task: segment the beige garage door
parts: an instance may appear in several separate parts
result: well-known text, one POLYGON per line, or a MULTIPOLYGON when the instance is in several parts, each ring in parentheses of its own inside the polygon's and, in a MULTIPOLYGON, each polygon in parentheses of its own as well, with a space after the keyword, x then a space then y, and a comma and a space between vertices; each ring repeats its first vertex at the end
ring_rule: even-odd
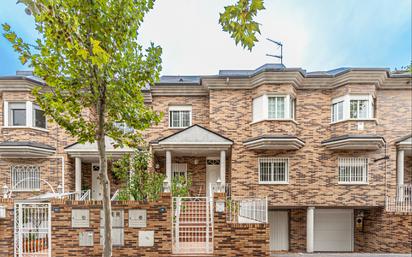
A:
POLYGON ((314 251, 353 251, 353 225, 354 227, 353 218, 353 209, 315 209, 314 234, 314 251))
POLYGON ((270 251, 287 251, 289 247, 289 240, 288 211, 270 211, 269 213, 270 237, 270 251))

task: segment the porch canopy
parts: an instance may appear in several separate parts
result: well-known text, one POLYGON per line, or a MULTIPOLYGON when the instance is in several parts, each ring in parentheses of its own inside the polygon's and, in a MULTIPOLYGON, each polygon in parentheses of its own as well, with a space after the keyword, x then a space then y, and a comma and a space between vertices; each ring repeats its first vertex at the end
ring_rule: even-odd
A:
POLYGON ((0 157, 7 158, 36 158, 47 157, 52 155, 56 152, 56 148, 52 147, 52 146, 41 143, 36 142, 20 141, 6 141, 0 143, 0 157))
MULTIPOLYGON (((70 157, 75 158, 75 191, 77 194, 76 198, 80 195, 82 186, 82 162, 97 162, 99 158, 99 154, 97 144, 96 142, 90 143, 77 143, 79 142, 66 146, 64 150, 70 157)), ((122 147, 116 148, 114 140, 106 136, 105 140, 107 157, 111 159, 118 159, 125 154, 134 152, 133 148, 126 147, 122 147)), ((92 195, 94 194, 93 187, 92 189, 92 195)), ((98 194, 99 192, 95 193, 98 194)))
POLYGON ((412 134, 403 137, 396 141, 397 153, 397 182, 398 188, 401 187, 405 185, 405 165, 406 157, 408 157, 412 156, 412 134))
POLYGON ((188 156, 207 156, 219 154, 220 158, 220 179, 222 184, 225 185, 225 177, 226 167, 225 163, 226 157, 226 152, 230 150, 230 148, 233 144, 233 141, 219 134, 199 125, 196 124, 170 135, 150 142, 151 147, 154 153, 162 155, 162 154, 166 154, 166 181, 170 187, 171 183, 172 153, 175 155, 188 156))
POLYGON ((332 150, 375 150, 379 149, 385 145, 385 140, 382 136, 372 135, 345 135, 343 136, 333 137, 327 140, 321 142, 322 146, 332 150))

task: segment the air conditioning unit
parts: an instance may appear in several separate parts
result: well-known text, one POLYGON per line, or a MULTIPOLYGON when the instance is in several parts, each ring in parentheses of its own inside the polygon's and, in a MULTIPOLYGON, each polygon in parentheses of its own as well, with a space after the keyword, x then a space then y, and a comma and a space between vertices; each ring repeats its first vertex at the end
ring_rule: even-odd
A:
POLYGON ((2 219, 6 218, 6 207, 4 206, 0 206, 0 219, 2 219))

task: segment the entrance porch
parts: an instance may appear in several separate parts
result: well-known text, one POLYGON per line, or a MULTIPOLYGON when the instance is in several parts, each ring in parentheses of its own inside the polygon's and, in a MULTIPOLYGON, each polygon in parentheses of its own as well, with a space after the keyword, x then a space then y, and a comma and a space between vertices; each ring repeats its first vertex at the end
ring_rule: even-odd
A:
POLYGON ((171 135, 151 142, 151 146, 154 156, 154 169, 163 173, 167 176, 164 182, 164 190, 167 192, 171 190, 173 178, 177 176, 183 176, 189 179, 192 183, 190 190, 191 196, 212 196, 214 192, 224 192, 230 179, 230 148, 233 142, 229 139, 198 125, 194 125, 171 135))

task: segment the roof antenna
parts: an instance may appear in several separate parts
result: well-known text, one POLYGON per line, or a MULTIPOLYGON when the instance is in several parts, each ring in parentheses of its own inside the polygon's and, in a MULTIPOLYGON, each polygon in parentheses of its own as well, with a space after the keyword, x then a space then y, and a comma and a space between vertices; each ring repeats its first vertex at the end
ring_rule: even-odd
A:
POLYGON ((280 41, 276 41, 269 38, 266 38, 268 41, 273 43, 278 47, 276 48, 277 50, 280 46, 280 55, 266 54, 266 56, 267 56, 280 59, 281 64, 283 65, 283 45, 280 41))

